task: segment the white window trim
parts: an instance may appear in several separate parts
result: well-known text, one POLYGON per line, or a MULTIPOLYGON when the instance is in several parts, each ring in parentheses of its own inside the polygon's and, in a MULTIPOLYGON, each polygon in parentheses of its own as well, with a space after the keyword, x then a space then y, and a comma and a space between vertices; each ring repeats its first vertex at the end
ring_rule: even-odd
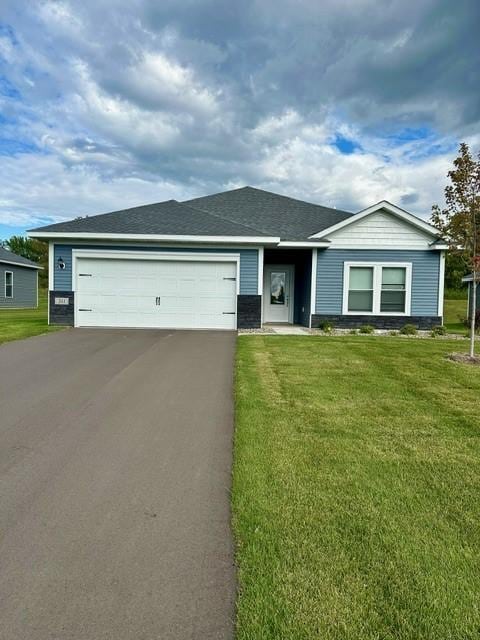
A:
POLYGON ((411 316, 411 310, 412 272, 412 263, 404 262, 358 262, 344 262, 343 287, 343 296, 342 315, 389 316, 411 316), (406 272, 405 277, 405 312, 380 312, 382 276, 382 267, 390 268, 391 267, 405 268, 406 272), (348 311, 348 301, 350 274, 350 267, 368 267, 373 268, 373 311, 348 311))
POLYGON ((13 271, 5 271, 4 274, 4 295, 5 299, 13 299, 13 290, 14 282, 13 271), (7 275, 10 274, 11 276, 11 295, 7 297, 7 275))

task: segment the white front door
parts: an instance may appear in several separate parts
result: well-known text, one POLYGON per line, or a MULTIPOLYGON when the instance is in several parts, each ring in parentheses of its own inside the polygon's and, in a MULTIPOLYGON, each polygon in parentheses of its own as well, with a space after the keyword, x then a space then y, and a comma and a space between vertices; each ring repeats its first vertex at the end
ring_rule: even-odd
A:
POLYGON ((263 319, 265 323, 293 323, 293 297, 294 267, 291 265, 265 265, 264 270, 264 291, 263 295, 264 315, 263 319))
POLYGON ((210 329, 236 329, 236 262, 162 260, 123 259, 119 256, 115 258, 78 258, 76 262, 76 327, 96 327, 210 329))

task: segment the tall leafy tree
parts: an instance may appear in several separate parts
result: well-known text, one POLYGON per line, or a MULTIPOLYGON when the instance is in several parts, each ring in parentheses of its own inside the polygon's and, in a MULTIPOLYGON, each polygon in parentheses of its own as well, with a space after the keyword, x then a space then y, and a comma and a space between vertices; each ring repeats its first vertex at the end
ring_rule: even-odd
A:
POLYGON ((470 357, 474 356, 475 347, 476 297, 476 285, 480 280, 480 153, 474 156, 466 143, 461 143, 458 156, 454 161, 454 168, 447 173, 450 183, 445 188, 445 207, 441 208, 437 204, 432 207, 432 224, 437 227, 448 241, 452 252, 462 257, 473 273, 472 304, 470 315, 470 357))
POLYGON ((44 268, 39 273, 40 286, 46 286, 48 282, 48 244, 35 239, 27 238, 23 236, 13 236, 9 239, 4 241, 3 245, 12 252, 40 264, 44 268))

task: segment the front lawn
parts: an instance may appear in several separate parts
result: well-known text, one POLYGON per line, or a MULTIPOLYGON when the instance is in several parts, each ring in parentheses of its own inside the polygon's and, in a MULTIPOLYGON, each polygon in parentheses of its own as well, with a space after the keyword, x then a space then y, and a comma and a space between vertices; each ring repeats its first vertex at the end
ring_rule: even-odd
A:
POLYGON ((238 339, 236 390, 236 423, 233 504, 239 582, 237 640, 458 640, 480 637, 480 368, 448 362, 443 354, 466 347, 457 341, 362 337, 243 336, 238 339))
POLYGON ((444 304, 444 322, 447 332, 467 335, 469 334, 469 330, 464 324, 462 320, 467 316, 467 299, 445 299, 444 304))
POLYGON ((28 337, 44 333, 61 329, 62 327, 48 325, 47 316, 47 293, 43 290, 39 290, 39 305, 38 309, 16 309, 12 310, 0 309, 0 343, 28 337))

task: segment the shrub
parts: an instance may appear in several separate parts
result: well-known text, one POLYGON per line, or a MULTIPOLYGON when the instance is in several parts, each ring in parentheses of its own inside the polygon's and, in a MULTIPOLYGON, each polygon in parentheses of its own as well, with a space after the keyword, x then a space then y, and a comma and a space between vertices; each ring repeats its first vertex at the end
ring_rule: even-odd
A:
MULTIPOLYGON (((480 309, 477 309, 475 317, 475 321, 476 333, 480 333, 480 309)), ((465 317, 461 320, 466 328, 470 329, 470 318, 465 317)))
POLYGON ((365 324, 367 325, 363 325, 359 328, 359 332, 362 334, 372 334, 374 331, 374 327, 371 325, 365 324))
POLYGON ((464 286, 460 289, 445 288, 444 295, 444 300, 461 300, 465 299, 466 301, 468 295, 466 286, 464 286))
POLYGON ((390 330, 392 331, 389 331, 389 335, 392 336, 396 336, 398 335, 398 331, 394 330, 390 330))
POLYGON ((441 325, 437 325, 432 327, 431 334, 432 337, 441 336, 446 335, 447 332, 445 326, 441 325))
POLYGON ((319 328, 323 331, 327 333, 329 333, 333 330, 333 326, 331 322, 327 321, 323 321, 319 324, 319 328))
POLYGON ((410 324, 406 323, 400 330, 400 334, 405 335, 416 335, 417 333, 417 328, 414 324, 410 324))
POLYGON ((351 329, 349 332, 349 334, 354 335, 358 334, 357 333, 357 329, 353 328, 355 329, 351 329))

